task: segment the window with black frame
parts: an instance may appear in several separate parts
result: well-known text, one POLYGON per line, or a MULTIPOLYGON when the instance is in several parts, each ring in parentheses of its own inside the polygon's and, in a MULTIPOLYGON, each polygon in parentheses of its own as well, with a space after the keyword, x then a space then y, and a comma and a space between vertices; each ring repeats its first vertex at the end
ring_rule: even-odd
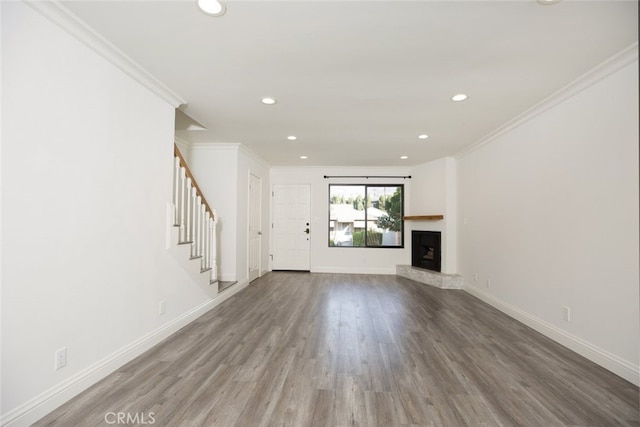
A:
POLYGON ((364 185, 360 184, 329 184, 329 247, 365 247, 388 248, 400 248, 404 246, 403 240, 404 186, 396 184, 383 185, 379 184, 364 185))

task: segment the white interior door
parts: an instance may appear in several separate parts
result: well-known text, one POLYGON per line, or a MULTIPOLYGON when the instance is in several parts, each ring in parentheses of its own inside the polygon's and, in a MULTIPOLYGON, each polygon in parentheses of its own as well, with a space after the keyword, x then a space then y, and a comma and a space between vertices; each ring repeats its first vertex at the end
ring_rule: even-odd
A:
POLYGON ((249 281, 253 281, 259 277, 261 268, 260 262, 261 256, 261 239, 262 235, 261 228, 261 178, 250 173, 249 182, 249 242, 248 246, 249 254, 248 258, 249 274, 249 281))
POLYGON ((310 185, 274 185, 273 190, 273 255, 272 270, 295 270, 310 271, 310 185))

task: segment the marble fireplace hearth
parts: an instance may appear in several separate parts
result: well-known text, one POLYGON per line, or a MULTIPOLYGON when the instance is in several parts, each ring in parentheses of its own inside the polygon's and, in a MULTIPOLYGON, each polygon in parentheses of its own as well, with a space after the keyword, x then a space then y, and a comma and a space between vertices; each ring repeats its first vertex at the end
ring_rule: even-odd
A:
POLYGON ((416 267, 409 265, 396 265, 396 275, 410 279, 428 285, 443 289, 463 289, 463 279, 461 275, 455 274, 447 274, 416 267))

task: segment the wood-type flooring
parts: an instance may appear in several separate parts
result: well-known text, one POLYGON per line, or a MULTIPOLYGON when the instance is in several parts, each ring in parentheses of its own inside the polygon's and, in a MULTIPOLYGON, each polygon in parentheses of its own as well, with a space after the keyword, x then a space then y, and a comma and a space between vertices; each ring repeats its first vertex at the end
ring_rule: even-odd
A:
POLYGON ((521 426, 640 426, 639 388, 565 348, 461 290, 441 290, 397 276, 272 272, 254 281, 251 285, 40 420, 37 426, 98 426, 121 425, 196 426, 521 426))

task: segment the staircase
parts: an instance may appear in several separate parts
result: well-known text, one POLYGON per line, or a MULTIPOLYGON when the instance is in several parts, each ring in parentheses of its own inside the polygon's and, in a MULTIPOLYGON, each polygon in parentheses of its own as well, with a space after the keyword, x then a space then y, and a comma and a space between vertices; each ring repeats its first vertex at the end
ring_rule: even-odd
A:
POLYGON ((210 207, 177 146, 174 146, 173 197, 173 225, 178 231, 177 235, 178 245, 183 246, 190 245, 189 259, 200 263, 200 275, 208 274, 209 285, 217 284, 218 280, 217 264, 216 235, 217 218, 214 211, 210 207))

